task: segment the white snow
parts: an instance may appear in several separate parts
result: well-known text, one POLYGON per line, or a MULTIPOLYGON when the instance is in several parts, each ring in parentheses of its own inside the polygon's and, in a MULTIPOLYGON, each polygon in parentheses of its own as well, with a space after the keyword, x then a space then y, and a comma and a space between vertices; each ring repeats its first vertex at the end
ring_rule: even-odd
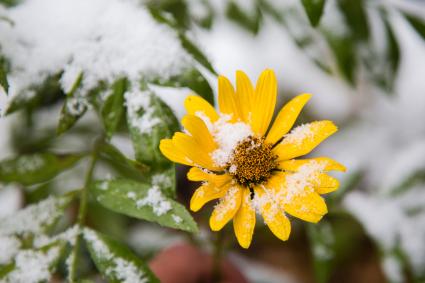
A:
POLYGON ((11 216, 7 216, 1 219, 0 220, 0 235, 8 235, 17 234, 24 235, 28 233, 37 234, 41 233, 45 227, 52 224, 56 219, 62 215, 62 211, 58 208, 65 203, 63 199, 52 197, 50 197, 36 204, 31 205, 23 209, 11 216))
POLYGON ((167 200, 165 199, 158 186, 153 186, 148 190, 146 198, 138 199, 136 203, 137 207, 150 206, 153 210, 154 213, 158 216, 165 214, 172 209, 171 203, 167 200))
POLYGON ((83 72, 83 91, 88 90, 96 86, 100 80, 112 82, 119 77, 126 76, 130 81, 137 82, 142 76, 149 77, 160 76, 163 80, 178 74, 192 63, 191 57, 184 51, 174 31, 152 19, 148 11, 137 0, 90 0, 28 0, 12 8, 3 10, 2 15, 14 22, 13 26, 5 22, 0 22, 0 41, 2 45, 2 53, 11 61, 12 71, 9 76, 11 94, 15 94, 33 84, 38 83, 46 76, 64 71, 61 81, 63 90, 68 91, 80 73, 83 72))
POLYGON ((304 141, 305 139, 313 137, 313 133, 314 134, 311 130, 311 124, 304 124, 299 126, 298 126, 291 131, 290 133, 285 135, 283 140, 282 143, 289 144, 297 144, 297 145, 304 141))
POLYGON ((35 283, 47 281, 51 278, 50 266, 60 254, 60 248, 56 246, 52 246, 47 252, 32 250, 23 250, 19 252, 15 258, 15 267, 12 272, 8 273, 6 277, 4 282, 17 283, 35 283))
POLYGON ((236 122, 234 123, 230 122, 231 116, 226 114, 220 114, 220 118, 213 123, 210 120, 203 112, 199 112, 195 114, 203 120, 205 124, 208 128, 218 146, 216 150, 211 153, 211 156, 216 166, 225 166, 231 159, 233 151, 236 147, 238 143, 242 141, 248 137, 253 135, 250 125, 242 122, 236 122))
POLYGON ((155 110, 151 104, 151 96, 152 94, 148 91, 143 91, 136 89, 126 92, 125 97, 130 125, 138 130, 141 134, 149 134, 152 130, 152 128, 162 122, 160 118, 155 116, 155 110))
POLYGON ((0 265, 2 265, 7 264, 19 251, 20 246, 21 248, 21 243, 17 237, 13 236, 0 236, 0 265))
POLYGON ((116 256, 111 252, 109 248, 96 234, 96 233, 88 229, 84 229, 84 235, 85 239, 91 243, 97 256, 101 258, 112 262, 112 266, 108 267, 105 273, 109 276, 115 276, 120 282, 127 283, 147 283, 148 279, 146 278, 144 273, 132 262, 116 256))
POLYGON ((216 205, 214 210, 216 213, 216 217, 217 221, 221 221, 224 218, 228 212, 235 209, 237 204, 236 193, 240 190, 236 187, 232 187, 230 188, 229 188, 224 197, 220 199, 219 203, 216 205))
POLYGON ((351 192, 344 200, 344 204, 347 209, 357 217, 359 221, 363 224, 367 232, 378 244, 384 252, 390 252, 400 244, 406 254, 408 259, 416 272, 421 272, 425 263, 425 243, 423 240, 425 237, 425 215, 422 208, 425 207, 425 191, 423 186, 418 186, 400 195, 392 197, 385 195, 371 195, 360 192, 351 192))
POLYGON ((314 191, 313 183, 318 176, 318 174, 322 173, 326 165, 326 162, 310 162, 300 167, 297 172, 287 174, 283 185, 287 190, 281 190, 282 193, 275 196, 284 203, 288 203, 292 201, 292 199, 304 194, 310 192, 314 191))

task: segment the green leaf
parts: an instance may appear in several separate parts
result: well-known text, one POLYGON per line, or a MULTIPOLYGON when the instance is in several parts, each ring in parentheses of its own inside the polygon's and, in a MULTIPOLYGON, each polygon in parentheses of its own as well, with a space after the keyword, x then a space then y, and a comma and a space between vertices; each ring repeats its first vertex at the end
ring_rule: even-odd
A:
POLYGON ((227 6, 226 13, 227 17, 231 20, 238 24, 242 27, 251 32, 254 34, 257 34, 259 30, 261 21, 261 14, 258 9, 257 7, 254 14, 249 14, 242 10, 234 1, 230 1, 227 6))
POLYGON ((14 158, 4 160, 0 162, 0 182, 6 183, 15 182, 25 185, 30 185, 47 181, 51 179, 63 171, 75 165, 82 157, 82 155, 76 154, 65 154, 43 153, 37 153, 35 154, 22 155, 14 158))
POLYGON ((391 26, 387 19, 385 19, 384 22, 386 33, 387 45, 386 56, 386 61, 390 68, 387 69, 388 76, 387 77, 386 83, 388 90, 392 90, 394 86, 395 79, 397 75, 398 70, 400 63, 400 47, 398 43, 397 39, 391 26))
POLYGON ((368 40, 369 36, 370 36, 368 20, 367 19, 367 15, 364 8, 365 4, 364 5, 364 0, 358 0, 354 1, 350 0, 338 0, 339 7, 344 17, 345 21, 347 25, 350 29, 353 37, 357 40, 368 40))
POLYGON ((122 118, 125 109, 124 104, 124 94, 127 88, 128 84, 127 79, 123 78, 118 80, 114 83, 113 88, 112 94, 108 96, 102 108, 101 112, 106 132, 107 137, 110 138, 116 130, 122 118))
POLYGON ((62 74, 60 73, 47 77, 40 85, 34 85, 12 97, 10 102, 7 107, 6 111, 6 115, 8 115, 22 109, 29 109, 31 110, 53 105, 64 98, 64 94, 59 83, 59 80, 62 74))
POLYGON ((141 183, 127 179, 110 180, 98 181, 94 183, 91 190, 94 194, 98 202, 104 206, 116 212, 137 218, 157 223, 164 226, 179 229, 190 232, 197 232, 197 226, 191 215, 182 205, 164 195, 158 185, 154 185, 145 183, 141 183))
POLYGON ((6 66, 5 65, 5 61, 0 55, 0 86, 3 87, 7 95, 8 92, 9 86, 7 78, 6 66))
POLYGON ((313 264, 316 282, 321 283, 329 282, 330 277, 332 270, 333 272, 335 262, 334 261, 335 254, 334 253, 334 238, 333 234, 332 227, 328 221, 322 221, 320 225, 306 225, 307 229, 307 234, 309 238, 310 243, 313 256, 313 264))
POLYGON ((114 146, 109 143, 105 142, 98 145, 98 150, 99 156, 110 164, 110 165, 124 176, 130 178, 140 181, 148 181, 147 175, 150 169, 150 167, 137 161, 129 159, 121 152, 114 146))
POLYGON ((144 263, 126 247, 118 242, 93 230, 86 228, 84 231, 84 238, 91 256, 98 270, 107 278, 109 282, 144 282, 149 283, 160 282, 144 263))
POLYGON ((35 204, 30 205, 12 215, 0 219, 0 235, 22 235, 31 234, 35 235, 47 232, 50 228, 54 226, 59 218, 63 216, 64 211, 74 198, 75 193, 70 193, 63 196, 57 197, 51 196, 35 204))
POLYGON ((37 249, 30 249, 22 250, 15 256, 15 262, 0 268, 0 276, 1 282, 48 282, 53 272, 54 272, 65 247, 64 243, 59 241, 37 249))
POLYGON ((425 23, 424 19, 410 14, 403 13, 404 16, 417 33, 425 40, 425 23))
POLYGON ((83 78, 83 74, 81 72, 76 79, 71 89, 66 96, 66 100, 63 105, 60 115, 59 122, 57 129, 57 134, 59 135, 65 132, 71 128, 85 113, 87 109, 87 102, 85 98, 81 97, 77 94, 77 91, 80 87, 82 83, 83 78))
POLYGON ((356 77, 357 61, 357 55, 355 51, 354 43, 351 38, 345 37, 335 37, 328 35, 328 42, 334 54, 337 64, 338 70, 342 75, 351 85, 355 84, 356 77))
POLYGON ((127 106, 127 118, 131 137, 136 156, 136 160, 154 167, 167 167, 170 163, 162 154, 159 149, 159 144, 162 138, 170 137, 179 129, 178 122, 171 109, 159 98, 150 91, 138 91, 130 93, 126 96, 127 106))
POLYGON ((187 87, 191 89, 206 100, 211 104, 214 105, 214 94, 212 89, 208 82, 205 78, 198 70, 193 68, 194 69, 189 69, 184 72, 180 75, 174 76, 167 80, 160 78, 152 80, 152 83, 163 86, 180 87, 187 87))
POLYGON ((201 51, 192 41, 187 38, 185 34, 181 33, 179 33, 179 38, 183 47, 193 56, 195 60, 196 60, 213 74, 217 75, 217 74, 213 67, 207 58, 201 51))
POLYGON ((311 25, 315 27, 319 24, 321 17, 322 16, 325 3, 325 0, 302 0, 302 3, 311 25))

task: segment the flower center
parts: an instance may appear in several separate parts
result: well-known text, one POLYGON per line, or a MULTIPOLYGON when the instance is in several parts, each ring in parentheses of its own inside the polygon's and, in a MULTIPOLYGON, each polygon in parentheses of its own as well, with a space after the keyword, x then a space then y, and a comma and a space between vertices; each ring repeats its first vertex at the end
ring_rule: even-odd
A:
POLYGON ((272 170, 277 168, 277 156, 272 153, 272 144, 265 143, 263 137, 256 137, 250 136, 238 143, 238 144, 234 150, 231 158, 227 165, 227 170, 240 185, 251 187, 253 185, 261 183, 265 181, 270 177, 272 170))

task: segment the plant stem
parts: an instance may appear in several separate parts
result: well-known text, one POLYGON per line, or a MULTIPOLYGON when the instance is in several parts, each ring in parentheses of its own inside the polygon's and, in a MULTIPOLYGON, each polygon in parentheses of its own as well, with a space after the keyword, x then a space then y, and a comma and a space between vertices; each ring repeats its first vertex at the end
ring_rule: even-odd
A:
POLYGON ((220 282, 222 276, 221 271, 221 261, 223 256, 224 246, 224 231, 222 230, 217 233, 216 241, 215 239, 214 246, 213 255, 212 278, 212 282, 220 282))
POLYGON ((88 200, 88 189, 90 185, 92 178, 95 166, 97 159, 97 142, 91 156, 90 163, 85 178, 84 186, 81 192, 79 209, 77 221, 78 229, 78 233, 71 255, 69 267, 69 282, 76 282, 76 274, 78 253, 80 248, 82 233, 82 228, 84 225, 86 216, 88 200))

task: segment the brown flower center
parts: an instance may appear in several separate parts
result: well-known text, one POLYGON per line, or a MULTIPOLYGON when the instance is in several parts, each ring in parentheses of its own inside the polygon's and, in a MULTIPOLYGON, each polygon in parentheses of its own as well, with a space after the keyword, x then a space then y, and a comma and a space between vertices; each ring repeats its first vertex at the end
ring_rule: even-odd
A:
POLYGON ((271 175, 272 170, 277 169, 277 156, 272 153, 272 144, 265 143, 263 137, 256 137, 250 136, 239 143, 233 152, 233 156, 228 164, 227 170, 236 180, 240 184, 244 186, 252 187, 253 185, 261 183, 267 180, 271 175))

